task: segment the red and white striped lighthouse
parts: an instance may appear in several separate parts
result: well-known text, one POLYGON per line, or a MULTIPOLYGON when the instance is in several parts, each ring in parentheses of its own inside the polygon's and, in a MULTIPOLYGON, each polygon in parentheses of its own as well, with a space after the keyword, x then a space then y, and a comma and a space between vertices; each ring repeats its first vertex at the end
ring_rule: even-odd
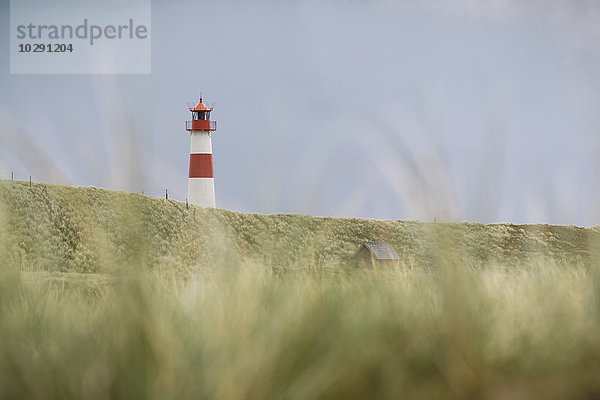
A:
POLYGON ((192 204, 204 207, 216 207, 215 198, 214 179, 212 157, 212 143, 211 136, 212 132, 216 130, 216 121, 210 121, 210 113, 213 109, 206 106, 201 97, 198 105, 194 108, 190 108, 192 115, 192 121, 186 121, 186 130, 190 132, 191 136, 188 190, 188 201, 192 204))

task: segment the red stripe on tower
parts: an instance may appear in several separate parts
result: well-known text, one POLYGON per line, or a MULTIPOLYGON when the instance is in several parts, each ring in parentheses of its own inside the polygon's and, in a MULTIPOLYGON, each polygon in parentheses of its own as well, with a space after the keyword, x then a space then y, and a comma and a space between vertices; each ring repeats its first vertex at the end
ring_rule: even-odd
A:
POLYGON ((190 154, 189 178, 213 178, 214 176, 213 171, 212 154, 190 154))

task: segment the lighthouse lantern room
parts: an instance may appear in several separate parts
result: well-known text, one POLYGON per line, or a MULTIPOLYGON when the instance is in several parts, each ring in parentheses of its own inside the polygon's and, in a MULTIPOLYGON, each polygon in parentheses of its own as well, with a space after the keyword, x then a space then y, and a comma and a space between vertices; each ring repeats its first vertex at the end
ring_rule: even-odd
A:
POLYGON ((216 121, 210 121, 210 114, 213 109, 204 104, 201 97, 198 105, 190 110, 192 114, 192 121, 186 121, 186 129, 190 134, 191 138, 189 170, 188 189, 188 201, 192 204, 204 207, 216 207, 215 200, 214 179, 212 157, 212 132, 216 130, 216 121))

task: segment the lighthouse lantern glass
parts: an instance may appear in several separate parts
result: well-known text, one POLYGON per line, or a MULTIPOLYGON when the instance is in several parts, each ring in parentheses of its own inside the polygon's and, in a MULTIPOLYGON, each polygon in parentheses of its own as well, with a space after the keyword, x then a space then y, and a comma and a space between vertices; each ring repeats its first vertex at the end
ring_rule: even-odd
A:
POLYGON ((193 111, 192 114, 192 119, 195 120, 210 120, 210 111, 193 111))

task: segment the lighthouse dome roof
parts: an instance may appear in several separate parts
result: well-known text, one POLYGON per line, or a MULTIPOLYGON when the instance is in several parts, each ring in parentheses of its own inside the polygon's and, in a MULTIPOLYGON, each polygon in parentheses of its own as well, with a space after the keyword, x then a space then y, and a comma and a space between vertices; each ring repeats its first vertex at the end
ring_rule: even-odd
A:
POLYGON ((212 111, 212 108, 206 106, 203 102, 203 100, 201 96, 199 103, 198 103, 195 108, 191 109, 191 111, 212 111))

